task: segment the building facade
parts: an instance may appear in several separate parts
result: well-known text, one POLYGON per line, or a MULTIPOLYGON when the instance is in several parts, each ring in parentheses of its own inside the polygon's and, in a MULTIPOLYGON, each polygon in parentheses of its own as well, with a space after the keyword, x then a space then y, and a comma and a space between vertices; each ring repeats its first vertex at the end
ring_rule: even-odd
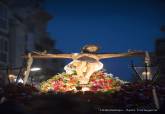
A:
MULTIPOLYGON (((23 63, 27 61, 22 58, 22 55, 24 55, 31 51, 42 51, 46 50, 49 52, 54 49, 55 45, 54 42, 49 35, 49 34, 46 29, 47 29, 48 22, 53 18, 51 15, 42 8, 43 1, 41 0, 1 0, 0 3, 0 80, 5 83, 4 79, 5 81, 7 77, 7 69, 6 69, 8 66, 12 68, 18 68, 26 65, 23 63)), ((56 67, 60 67, 53 62, 53 60, 46 60, 46 62, 41 60, 35 60, 33 66, 41 67, 43 69, 41 73, 42 74, 44 74, 44 72, 50 71, 54 73, 59 72, 54 70, 52 70, 56 67), (47 71, 44 70, 47 69, 47 71)), ((19 69, 14 71, 15 75, 17 75, 19 71, 19 69)), ((43 76, 45 76, 49 75, 45 73, 45 75, 43 76)), ((63 62, 60 63, 63 64, 63 62)))
POLYGON ((8 7, 4 4, 0 3, 0 67, 2 70, 0 72, 0 79, 1 83, 0 81, 1 85, 4 81, 3 79, 5 78, 5 74, 6 72, 4 67, 6 67, 6 66, 9 62, 9 35, 8 37, 9 29, 9 12, 8 7))

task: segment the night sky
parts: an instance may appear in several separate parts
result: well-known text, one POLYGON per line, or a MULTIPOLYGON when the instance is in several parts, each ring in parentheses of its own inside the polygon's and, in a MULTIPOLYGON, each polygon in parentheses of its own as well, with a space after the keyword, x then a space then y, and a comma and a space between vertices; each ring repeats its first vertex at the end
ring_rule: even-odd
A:
MULTIPOLYGON (((56 48, 66 53, 80 52, 81 47, 86 44, 98 44, 101 48, 100 53, 107 52, 111 53, 116 52, 127 52, 129 49, 155 51, 155 41, 158 37, 165 36, 165 34, 160 32, 161 25, 165 25, 165 0, 46 0, 45 8, 54 18, 49 22, 48 27, 48 32, 50 32, 51 37, 56 40, 56 48)), ((104 66, 108 73, 111 73, 125 80, 130 80, 132 71, 129 66, 132 59, 138 65, 142 65, 142 59, 134 58, 117 58, 115 59, 111 59, 103 60, 104 66)))

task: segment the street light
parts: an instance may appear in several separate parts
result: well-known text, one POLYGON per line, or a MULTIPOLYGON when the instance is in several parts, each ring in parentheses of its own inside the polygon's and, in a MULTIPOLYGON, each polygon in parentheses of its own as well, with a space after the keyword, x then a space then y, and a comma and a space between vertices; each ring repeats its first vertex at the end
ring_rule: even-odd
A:
POLYGON ((14 83, 16 79, 16 76, 12 74, 9 74, 8 76, 10 83, 14 83))
MULTIPOLYGON (((32 72, 36 72, 35 73, 41 70, 41 68, 37 67, 33 67, 29 70, 32 72)), ((31 83, 33 86, 34 76, 33 78, 34 75, 35 74, 31 75, 31 83)))
POLYGON ((38 67, 34 67, 30 69, 32 70, 30 71, 40 71, 42 69, 38 67))
MULTIPOLYGON (((18 78, 18 83, 23 83, 23 81, 21 78, 19 80, 18 78)), ((16 82, 17 80, 15 79, 14 81, 16 82)))

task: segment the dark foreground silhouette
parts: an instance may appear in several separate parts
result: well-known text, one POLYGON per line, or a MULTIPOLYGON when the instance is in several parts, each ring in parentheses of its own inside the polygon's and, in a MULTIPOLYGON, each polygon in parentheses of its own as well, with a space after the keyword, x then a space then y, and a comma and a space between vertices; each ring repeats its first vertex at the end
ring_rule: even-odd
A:
POLYGON ((48 93, 41 93, 36 89, 32 86, 26 85, 25 86, 20 84, 16 85, 9 85, 4 88, 4 91, 1 91, 0 96, 5 98, 7 99, 0 103, 0 114, 105 114, 124 113, 128 113, 128 112, 133 114, 144 113, 153 109, 156 111, 150 111, 153 113, 164 113, 164 106, 165 88, 164 84, 160 84, 156 86, 161 108, 158 110, 156 110, 153 100, 152 95, 151 89, 151 85, 150 83, 146 84, 140 83, 130 83, 132 84, 127 84, 122 87, 120 91, 114 93, 108 92, 107 93, 99 92, 95 93, 89 92, 82 93, 84 92, 73 93, 75 92, 57 93, 52 92, 48 93), (136 111, 137 107, 139 109, 144 109, 146 110, 142 112, 132 111, 129 112, 127 109, 135 109, 136 111))

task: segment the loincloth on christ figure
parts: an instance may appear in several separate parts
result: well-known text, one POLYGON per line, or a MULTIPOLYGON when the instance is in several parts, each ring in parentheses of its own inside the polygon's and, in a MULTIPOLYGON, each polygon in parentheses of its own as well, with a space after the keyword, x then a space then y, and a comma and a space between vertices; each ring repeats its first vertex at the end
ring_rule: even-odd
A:
POLYGON ((75 70, 76 71, 78 80, 79 80, 80 84, 88 84, 90 77, 93 73, 102 69, 103 68, 103 64, 99 61, 97 61, 97 60, 90 57, 88 57, 84 56, 86 57, 81 57, 75 60, 74 60, 67 65, 66 65, 64 69, 65 69, 66 73, 72 74, 75 70))

